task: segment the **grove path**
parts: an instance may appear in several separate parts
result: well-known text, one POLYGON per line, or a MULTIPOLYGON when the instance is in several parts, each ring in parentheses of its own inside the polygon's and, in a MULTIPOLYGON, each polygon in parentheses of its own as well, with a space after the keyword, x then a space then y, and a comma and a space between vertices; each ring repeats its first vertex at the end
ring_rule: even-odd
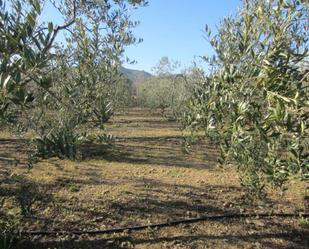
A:
MULTIPOLYGON (((22 219, 21 226, 28 230, 94 230, 157 223, 206 215, 245 211, 250 212, 267 210, 297 212, 303 209, 303 183, 294 182, 288 192, 282 198, 270 190, 268 202, 257 205, 243 206, 243 193, 240 187, 236 170, 232 167, 224 168, 217 166, 218 151, 214 145, 200 140, 191 146, 191 154, 184 151, 184 136, 175 122, 170 122, 146 109, 131 109, 128 113, 116 115, 107 125, 107 132, 115 135, 115 144, 111 147, 100 145, 83 146, 84 161, 60 160, 56 158, 41 161, 29 172, 25 166, 10 167, 10 175, 3 175, 3 183, 0 188, 0 194, 10 199, 6 205, 15 205, 13 196, 22 175, 24 182, 35 185, 37 192, 32 216, 22 219)), ((188 225, 182 225, 156 230, 149 230, 115 235, 92 237, 83 236, 73 238, 69 236, 59 237, 39 237, 31 242, 24 242, 21 248, 66 248, 216 248, 306 248, 307 239, 305 230, 301 228, 297 219, 277 219, 252 220, 238 219, 204 222, 188 225)), ((24 147, 15 142, 0 143, 0 153, 10 156, 7 149, 19 151, 22 156, 24 147)), ((0 165, 1 170, 7 169, 4 165, 0 165)))

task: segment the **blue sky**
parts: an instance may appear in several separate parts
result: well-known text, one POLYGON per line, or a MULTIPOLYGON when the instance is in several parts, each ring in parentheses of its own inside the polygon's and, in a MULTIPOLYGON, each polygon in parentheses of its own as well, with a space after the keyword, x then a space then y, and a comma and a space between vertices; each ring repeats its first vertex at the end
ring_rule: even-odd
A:
MULTIPOLYGON (((136 20, 140 21, 140 25, 133 30, 137 38, 142 38, 143 42, 139 44, 127 47, 125 54, 130 60, 136 60, 137 64, 124 64, 128 68, 143 70, 150 72, 152 68, 157 64, 161 57, 167 56, 172 60, 180 62, 182 68, 190 66, 194 60, 198 62, 200 56, 212 54, 212 49, 203 37, 203 32, 206 23, 214 32, 222 17, 235 13, 241 4, 241 0, 148 0, 150 5, 132 11, 132 20, 136 20)), ((51 20, 56 24, 62 24, 63 20, 57 11, 48 4, 44 9, 42 17, 43 20, 51 20)), ((63 36, 59 35, 59 41, 63 40, 63 36)))
POLYGON ((194 58, 200 56, 211 53, 211 48, 203 37, 203 29, 207 23, 215 32, 215 28, 223 17, 235 13, 237 9, 241 4, 241 0, 149 0, 149 4, 146 8, 141 8, 133 12, 132 19, 141 21, 140 25, 134 30, 134 35, 145 40, 141 43, 127 48, 125 55, 132 60, 137 60, 137 63, 133 65, 126 64, 126 67, 134 69, 145 70, 151 72, 151 68, 159 61, 162 56, 168 56, 170 59, 179 61, 183 67, 192 65, 194 58))

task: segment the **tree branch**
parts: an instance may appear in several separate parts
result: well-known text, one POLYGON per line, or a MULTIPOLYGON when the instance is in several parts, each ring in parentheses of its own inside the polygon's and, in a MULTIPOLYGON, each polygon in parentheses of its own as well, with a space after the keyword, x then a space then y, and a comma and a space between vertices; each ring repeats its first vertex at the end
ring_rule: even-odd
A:
POLYGON ((56 26, 53 30, 52 35, 48 43, 45 48, 44 47, 43 54, 44 54, 50 49, 59 31, 64 30, 62 29, 67 29, 72 25, 75 23, 76 19, 76 1, 74 0, 73 3, 73 18, 72 16, 71 20, 64 24, 59 26, 56 26))

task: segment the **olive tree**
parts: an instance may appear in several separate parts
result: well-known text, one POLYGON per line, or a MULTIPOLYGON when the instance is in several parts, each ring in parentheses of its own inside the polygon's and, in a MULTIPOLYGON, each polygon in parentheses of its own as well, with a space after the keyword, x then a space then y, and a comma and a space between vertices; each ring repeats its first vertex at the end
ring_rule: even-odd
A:
POLYGON ((61 49, 57 52, 60 56, 56 56, 55 67, 52 77, 52 86, 48 93, 39 92, 37 98, 41 102, 37 107, 38 115, 34 115, 33 123, 35 129, 39 132, 38 149, 41 155, 55 155, 68 157, 74 159, 77 154, 77 144, 94 139, 90 134, 83 131, 82 126, 90 123, 95 126, 103 127, 113 113, 112 108, 114 95, 113 86, 118 85, 121 80, 118 72, 119 56, 122 52, 122 47, 114 45, 119 42, 124 43, 129 43, 134 41, 129 37, 125 38, 129 40, 120 41, 121 36, 115 40, 105 40, 105 36, 101 35, 97 22, 93 24, 90 35, 86 30, 85 26, 81 20, 77 20, 77 25, 71 37, 67 40, 68 46, 65 50, 61 49))
POLYGON ((176 119, 182 113, 185 106, 185 101, 189 98, 192 84, 189 79, 194 70, 188 69, 182 73, 176 73, 176 71, 179 67, 179 63, 171 61, 166 57, 162 57, 158 63, 153 69, 155 76, 148 79, 144 82, 138 86, 137 93, 138 100, 139 104, 150 108, 154 110, 159 109, 162 115, 166 115, 166 110, 168 110, 172 113, 172 117, 176 119))
MULTIPOLYGON (((20 123, 34 130, 36 137, 34 141, 37 148, 35 156, 48 156, 53 155, 72 159, 76 158, 78 143, 89 141, 108 140, 108 136, 104 134, 95 136, 87 133, 87 128, 82 125, 102 126, 112 115, 113 96, 115 87, 121 79, 118 69, 125 47, 137 41, 132 34, 132 30, 137 23, 130 20, 129 12, 131 8, 137 5, 145 5, 143 0, 114 0, 96 1, 74 0, 29 0, 25 1, 15 0, 4 1, 0 0, 0 121, 15 126, 20 123), (53 20, 45 20, 42 16, 45 7, 53 6, 63 18, 64 24, 55 24, 53 20), (57 36, 62 32, 66 40, 63 44, 57 44, 57 36)), ((18 216, 9 214, 0 199, 0 247, 13 248, 12 242, 18 222, 18 216)), ((20 187, 24 194, 29 188, 20 187)), ((30 157, 29 166, 32 164, 34 157, 30 157)), ((32 198, 26 195, 22 198, 32 198)), ((21 211, 25 210, 20 205, 21 211)))
POLYGON ((41 85, 45 86, 44 76, 41 73, 48 63, 49 57, 48 52, 57 33, 62 29, 70 25, 71 21, 63 26, 58 26, 55 30, 50 23, 45 31, 42 27, 38 27, 36 21, 42 13, 42 6, 40 2, 35 0, 23 3, 19 1, 12 1, 6 2, 0 1, 0 54, 0 112, 1 120, 8 120, 13 115, 9 111, 11 104, 23 106, 32 101, 33 97, 27 88, 34 78, 38 78, 41 85))
POLYGON ((15 0, 4 1, 0 0, 0 55, 0 113, 3 120, 8 112, 10 105, 18 105, 17 110, 29 103, 33 100, 32 92, 34 85, 43 91, 47 91, 51 85, 49 80, 45 76, 49 77, 48 72, 52 70, 51 65, 54 58, 53 48, 60 32, 64 35, 73 35, 72 31, 76 26, 77 20, 82 20, 85 28, 89 33, 96 30, 104 36, 98 43, 104 43, 107 47, 99 53, 104 53, 108 56, 116 58, 121 56, 125 46, 135 41, 132 32, 132 28, 138 23, 130 21, 129 16, 129 6, 144 5, 146 1, 140 0, 101 1, 67 0, 69 1, 57 0, 29 0, 25 1, 15 0), (45 6, 52 7, 57 10, 64 20, 63 24, 54 24, 52 20, 43 20, 42 15, 45 6), (98 27, 92 27, 95 22, 98 27), (117 53, 112 52, 117 50, 117 53))
POLYGON ((308 160, 309 142, 308 137, 309 129, 308 60, 309 21, 308 16, 309 10, 307 1, 267 0, 244 0, 242 7, 235 17, 228 17, 223 20, 216 35, 212 35, 210 29, 206 27, 206 34, 215 52, 214 56, 205 58, 211 67, 211 72, 202 84, 196 86, 184 120, 188 129, 195 130, 203 130, 208 137, 215 137, 220 145, 223 162, 237 164, 240 174, 241 183, 247 190, 251 197, 262 197, 266 183, 270 183, 274 186, 281 187, 288 179, 290 175, 299 175, 304 179, 308 178, 309 164, 308 160))
POLYGON ((31 126, 39 136, 39 152, 47 151, 73 158, 76 153, 76 143, 81 139, 80 125, 91 122, 96 125, 102 126, 112 114, 112 103, 115 86, 122 80, 118 71, 124 49, 128 45, 137 42, 132 33, 132 29, 138 23, 129 20, 130 5, 145 5, 144 1, 123 0, 119 1, 99 1, 93 2, 73 0, 67 1, 49 1, 63 17, 66 22, 62 25, 55 25, 51 22, 40 22, 43 8, 48 1, 30 0, 23 4, 18 0, 13 0, 7 3, 0 2, 1 8, 1 23, 0 27, 1 43, 1 70, 0 113, 3 121, 8 119, 14 111, 22 111, 27 113, 31 126), (66 41, 62 46, 55 46, 56 37, 60 31, 65 33, 66 41))

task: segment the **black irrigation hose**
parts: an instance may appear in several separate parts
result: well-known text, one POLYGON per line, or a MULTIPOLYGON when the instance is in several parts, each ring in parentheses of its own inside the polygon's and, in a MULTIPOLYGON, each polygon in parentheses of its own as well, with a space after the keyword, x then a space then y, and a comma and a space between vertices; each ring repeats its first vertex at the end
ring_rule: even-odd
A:
POLYGON ((21 231, 19 235, 32 236, 41 235, 39 236, 66 235, 70 234, 73 235, 95 235, 104 234, 119 233, 129 231, 137 231, 146 229, 151 228, 158 228, 169 227, 178 225, 183 224, 190 224, 208 220, 232 219, 233 218, 250 218, 254 217, 256 218, 279 217, 283 218, 300 217, 309 218, 309 213, 304 214, 286 213, 261 213, 243 214, 239 214, 235 213, 233 214, 229 214, 210 216, 204 216, 197 218, 178 220, 162 223, 153 224, 136 226, 120 228, 114 228, 102 230, 86 231, 21 231))

